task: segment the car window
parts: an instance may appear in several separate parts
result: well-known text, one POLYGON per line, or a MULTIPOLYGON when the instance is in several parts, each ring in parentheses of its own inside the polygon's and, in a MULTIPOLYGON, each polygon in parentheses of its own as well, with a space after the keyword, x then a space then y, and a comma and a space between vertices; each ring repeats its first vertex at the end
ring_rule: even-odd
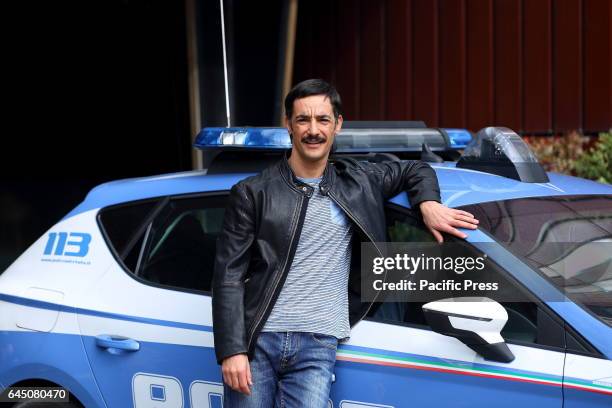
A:
MULTIPOLYGON (((539 339, 538 326, 546 317, 534 302, 524 301, 522 302, 500 302, 508 312, 508 321, 501 333, 505 340, 549 345, 550 339, 539 339)), ((435 241, 415 212, 389 204, 386 210, 387 229, 390 241, 397 242, 418 242, 435 241)), ((369 313, 369 319, 394 324, 414 325, 428 327, 422 309, 424 302, 382 302, 369 313)), ((485 261, 487 270, 500 274, 499 282, 503 279, 511 285, 517 285, 502 277, 506 275, 497 264, 488 259, 485 261)), ((475 248, 465 241, 460 241, 465 244, 466 251, 474 251, 474 254, 466 253, 466 256, 478 256, 479 254, 475 248)), ((452 241, 453 237, 445 236, 445 240, 452 241)), ((516 291, 525 291, 521 288, 517 287, 516 291)))
POLYGON ((612 195, 590 196, 571 196, 540 197, 509 200, 483 203, 464 207, 466 211, 472 212, 480 221, 480 227, 521 258, 536 271, 546 277, 570 298, 594 314, 604 322, 612 327, 612 195))
POLYGON ((152 283, 171 287, 208 292, 211 286, 217 238, 221 231, 226 200, 226 196, 207 196, 203 197, 171 199, 152 221, 143 235, 141 242, 142 244, 132 271, 138 277, 152 283))
POLYGON ((102 229, 112 250, 123 260, 137 243, 142 234, 145 222, 154 209, 159 204, 159 200, 154 200, 140 201, 106 208, 100 211, 99 220, 102 229))
POLYGON ((211 286, 217 237, 221 231, 227 195, 213 195, 169 198, 124 204, 102 210, 99 217, 101 228, 110 246, 128 273, 154 284, 176 288, 208 292, 211 286))

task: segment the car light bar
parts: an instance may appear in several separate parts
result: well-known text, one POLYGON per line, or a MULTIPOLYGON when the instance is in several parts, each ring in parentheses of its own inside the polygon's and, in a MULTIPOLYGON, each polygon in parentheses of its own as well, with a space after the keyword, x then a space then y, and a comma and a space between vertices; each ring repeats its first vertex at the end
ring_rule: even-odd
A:
POLYGON ((461 149, 465 148, 472 139, 471 133, 464 129, 443 129, 449 137, 450 146, 456 149, 461 149))
POLYGON ((510 129, 503 127, 488 127, 479 131, 474 139, 468 144, 455 167, 477 170, 510 178, 525 182, 544 183, 549 182, 549 178, 533 153, 519 135, 510 129))
MULTIPOLYGON (((336 153, 389 152, 401 152, 420 151, 423 143, 427 143, 432 150, 437 151, 460 149, 464 148, 471 139, 471 135, 468 131, 460 129, 437 129, 423 128, 419 129, 375 128, 348 128, 342 130, 336 138, 336 153)), ((291 142, 286 128, 259 128, 255 127, 233 128, 212 127, 203 129, 198 135, 194 144, 195 148, 204 149, 291 149, 291 142)))
POLYGON ((202 129, 196 138, 194 146, 201 149, 210 148, 220 148, 225 147, 248 148, 283 149, 291 148, 291 142, 286 128, 236 128, 210 127, 202 129))

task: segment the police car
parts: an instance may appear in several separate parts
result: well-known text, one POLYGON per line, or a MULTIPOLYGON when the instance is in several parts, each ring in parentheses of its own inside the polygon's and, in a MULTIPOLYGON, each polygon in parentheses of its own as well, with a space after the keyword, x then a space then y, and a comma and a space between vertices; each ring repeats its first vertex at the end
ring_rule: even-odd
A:
MULTIPOLYGON (((422 124, 358 124, 344 128, 336 140, 334 157, 345 155, 361 160, 399 160, 419 155, 436 169, 444 204, 472 212, 480 221, 478 230, 465 230, 467 249, 486 254, 488 269, 514 285, 528 300, 520 302, 457 303, 450 299, 426 303, 383 303, 352 329, 350 340, 339 345, 329 407, 374 407, 611 407, 612 399, 612 186, 543 171, 520 137, 506 128, 485 128, 474 137, 465 130, 424 128, 422 124), (547 243, 564 243, 566 250, 548 250, 547 243)), ((0 275, 0 388, 60 386, 70 392, 72 401, 64 406, 107 407, 222 407, 222 377, 214 356, 210 290, 217 235, 221 230, 225 202, 231 186, 274 160, 291 145, 286 130, 279 128, 205 128, 194 145, 203 150, 206 170, 109 182, 93 189, 82 203, 49 230, 0 275)), ((410 208, 405 192, 389 201, 386 213, 390 241, 432 240, 410 208)))

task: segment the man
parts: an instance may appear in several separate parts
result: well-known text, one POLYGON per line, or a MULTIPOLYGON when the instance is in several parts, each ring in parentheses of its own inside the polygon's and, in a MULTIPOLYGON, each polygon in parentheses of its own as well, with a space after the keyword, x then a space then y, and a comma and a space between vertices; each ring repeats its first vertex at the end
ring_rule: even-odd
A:
POLYGON ((367 314, 371 304, 361 302, 358 255, 361 241, 383 242, 386 238, 383 201, 407 190, 412 206, 420 210, 425 224, 440 243, 444 232, 465 238, 457 227, 474 229, 477 222, 471 214, 441 206, 437 180, 434 171, 425 163, 418 161, 391 162, 380 164, 343 160, 331 165, 328 159, 334 138, 342 127, 341 100, 335 89, 322 80, 307 80, 296 85, 285 98, 286 126, 292 140, 291 154, 260 174, 241 181, 232 188, 217 249, 213 287, 213 319, 216 355, 222 369, 225 386, 224 406, 229 407, 327 407, 338 340, 349 337, 350 328, 367 314))

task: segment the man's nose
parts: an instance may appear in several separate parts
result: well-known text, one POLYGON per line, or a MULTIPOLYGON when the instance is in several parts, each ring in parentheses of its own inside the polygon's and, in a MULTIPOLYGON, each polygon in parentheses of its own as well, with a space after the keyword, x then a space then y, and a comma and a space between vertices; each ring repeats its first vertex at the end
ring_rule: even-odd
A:
POLYGON ((317 135, 319 134, 318 125, 316 119, 311 119, 309 123, 308 133, 311 135, 317 135))

